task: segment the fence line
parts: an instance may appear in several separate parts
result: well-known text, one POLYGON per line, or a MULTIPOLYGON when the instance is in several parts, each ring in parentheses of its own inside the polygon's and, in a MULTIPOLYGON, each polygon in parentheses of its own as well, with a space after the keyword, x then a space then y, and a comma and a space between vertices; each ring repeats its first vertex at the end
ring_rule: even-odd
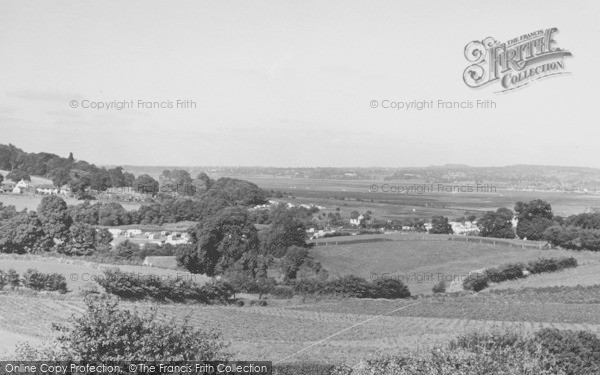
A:
POLYGON ((387 237, 363 239, 343 240, 336 240, 320 242, 311 242, 316 246, 329 246, 346 245, 366 243, 385 242, 402 242, 419 241, 417 242, 428 241, 438 242, 445 241, 454 241, 485 244, 501 245, 525 249, 550 249, 552 248, 550 244, 534 244, 516 243, 500 239, 495 239, 471 236, 458 237, 438 238, 427 237, 412 238, 391 238, 387 237))

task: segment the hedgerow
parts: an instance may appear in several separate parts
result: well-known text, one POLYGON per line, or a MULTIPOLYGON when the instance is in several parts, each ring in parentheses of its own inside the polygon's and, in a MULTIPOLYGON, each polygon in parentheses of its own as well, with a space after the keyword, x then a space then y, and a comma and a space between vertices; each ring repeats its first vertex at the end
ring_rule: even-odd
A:
POLYGON ((473 272, 466 277, 463 281, 463 289, 477 292, 486 288, 490 282, 499 283, 505 281, 518 279, 527 277, 528 274, 537 274, 547 272, 554 272, 577 266, 577 260, 572 257, 563 257, 559 258, 541 258, 531 261, 526 264, 522 263, 513 263, 502 265, 496 268, 488 268, 483 271, 473 272))
POLYGON ((27 287, 34 290, 57 291, 61 293, 67 293, 67 285, 65 277, 63 275, 56 273, 43 273, 35 269, 29 269, 22 275, 22 282, 23 286, 27 287))
POLYGON ((295 293, 303 295, 325 295, 360 298, 384 298, 389 299, 406 298, 410 297, 410 292, 406 286, 400 281, 395 279, 381 279, 370 282, 363 278, 352 275, 346 275, 329 279, 321 279, 315 278, 294 280, 289 283, 295 293))
POLYGON ((233 288, 228 283, 219 281, 212 283, 201 285, 190 280, 186 280, 178 278, 172 279, 163 279, 155 275, 141 275, 134 273, 129 273, 118 270, 104 270, 104 277, 98 279, 98 283, 109 293, 128 300, 139 300, 148 299, 163 302, 171 301, 181 303, 189 301, 208 303, 212 301, 221 301, 228 300, 233 294, 233 288))

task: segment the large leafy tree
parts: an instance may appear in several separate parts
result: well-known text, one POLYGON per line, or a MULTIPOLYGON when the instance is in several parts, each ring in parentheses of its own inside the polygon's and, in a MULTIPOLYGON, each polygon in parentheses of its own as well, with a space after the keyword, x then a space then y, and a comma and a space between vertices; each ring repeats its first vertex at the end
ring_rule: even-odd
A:
POLYGON ((0 222, 0 252, 5 253, 34 253, 44 250, 48 250, 48 246, 44 246, 44 233, 41 221, 35 212, 25 213, 24 212, 0 222))
POLYGON ((17 169, 14 170, 7 174, 6 178, 11 180, 14 182, 18 182, 22 180, 29 181, 31 181, 31 178, 29 174, 25 171, 17 169))
POLYGON ((535 240, 542 240, 543 238, 544 231, 555 224, 553 220, 554 215, 553 215, 551 206, 548 202, 538 199, 528 202, 530 203, 518 202, 515 206, 515 211, 517 214, 518 221, 516 231, 518 237, 522 239, 535 240))
POLYGON ((432 219, 432 227, 429 231, 429 233, 434 234, 452 234, 453 232, 452 226, 450 225, 447 217, 439 216, 434 216, 432 219))
POLYGON ((229 207, 209 218, 192 230, 192 242, 193 246, 185 247, 178 251, 178 261, 190 271, 194 273, 202 273, 210 276, 221 274, 231 267, 238 265, 246 271, 254 273, 259 264, 258 241, 257 230, 249 219, 246 210, 235 207, 229 207))
POLYGON ((286 205, 281 204, 274 207, 270 214, 271 227, 267 231, 264 237, 263 247, 267 253, 276 257, 280 257, 285 255, 289 247, 294 246, 302 247, 306 245, 306 228, 312 215, 306 209, 294 207, 289 209, 286 205))
POLYGON ((499 208, 496 212, 488 211, 477 222, 480 231, 479 235, 485 237, 506 238, 514 238, 515 234, 512 227, 512 221, 513 213, 510 209, 504 208, 499 208))
POLYGON ((71 255, 89 255, 93 253, 96 245, 96 231, 91 225, 80 222, 72 224, 69 230, 70 238, 68 243, 64 247, 64 253, 71 255))
POLYGON ((58 244, 67 242, 70 236, 69 229, 72 223, 72 219, 69 213, 66 202, 62 198, 53 195, 43 197, 37 211, 44 233, 43 239, 41 239, 45 246, 53 246, 55 243, 58 244))
POLYGON ((159 185, 157 181, 148 174, 142 174, 133 181, 132 186, 136 191, 144 193, 153 194, 158 193, 158 189, 159 185))

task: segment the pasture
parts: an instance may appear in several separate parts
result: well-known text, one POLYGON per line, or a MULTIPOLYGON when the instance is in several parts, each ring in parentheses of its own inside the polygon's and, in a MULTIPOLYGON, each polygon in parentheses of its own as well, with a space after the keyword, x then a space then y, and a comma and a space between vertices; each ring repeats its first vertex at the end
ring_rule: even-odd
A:
MULTIPOLYGON (((422 237, 431 239, 426 241, 413 240, 416 235, 400 235, 398 241, 349 244, 344 244, 343 239, 358 239, 364 236, 339 237, 340 241, 338 245, 316 246, 312 248, 310 254, 312 258, 320 262, 331 275, 345 275, 350 274, 360 276, 370 280, 381 278, 393 278, 403 281, 413 294, 424 293, 431 293, 431 288, 440 280, 448 281, 461 280, 471 271, 513 262, 525 262, 542 257, 551 257, 572 256, 577 258, 581 267, 566 271, 571 276, 578 276, 572 280, 567 276, 561 276, 561 272, 554 274, 545 274, 514 282, 514 285, 530 285, 544 286, 547 279, 557 283, 553 285, 572 285, 576 282, 588 285, 592 283, 600 283, 598 276, 591 278, 586 284, 584 276, 579 277, 580 268, 587 275, 600 274, 600 253, 557 250, 524 249, 517 247, 469 242, 447 241, 445 236, 422 235, 422 237)), ((325 240, 336 240, 339 238, 330 238, 325 240)), ((503 282, 500 287, 506 287, 503 282)))

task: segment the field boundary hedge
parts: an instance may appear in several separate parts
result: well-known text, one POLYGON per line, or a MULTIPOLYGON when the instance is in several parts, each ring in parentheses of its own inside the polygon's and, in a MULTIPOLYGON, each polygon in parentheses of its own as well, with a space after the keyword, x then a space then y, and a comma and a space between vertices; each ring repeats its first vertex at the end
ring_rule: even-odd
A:
POLYGON ((549 243, 530 244, 520 243, 522 244, 512 242, 507 240, 474 236, 454 237, 454 236, 447 239, 449 241, 454 241, 485 244, 500 245, 513 247, 517 248, 528 249, 536 249, 540 250, 545 249, 552 249, 552 247, 549 243))

